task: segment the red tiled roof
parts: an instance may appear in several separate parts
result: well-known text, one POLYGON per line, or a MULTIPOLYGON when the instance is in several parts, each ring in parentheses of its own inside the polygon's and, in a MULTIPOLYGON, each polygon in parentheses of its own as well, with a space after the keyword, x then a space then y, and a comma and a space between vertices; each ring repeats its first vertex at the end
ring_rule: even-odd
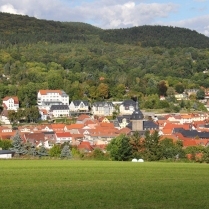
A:
POLYGON ((77 121, 83 121, 85 119, 90 118, 90 116, 85 114, 81 114, 77 119, 77 121))
POLYGON ((67 137, 71 137, 72 135, 71 136, 70 132, 64 132, 60 133, 56 133, 56 136, 60 138, 62 138, 63 136, 63 138, 67 137))
POLYGON ((90 144, 89 142, 81 142, 78 146, 77 145, 78 149, 82 150, 86 150, 91 151, 93 150, 93 148, 90 144))
POLYGON ((45 95, 49 93, 57 93, 62 94, 62 91, 60 90, 39 90, 39 92, 41 95, 45 95))
POLYGON ((183 143, 183 147, 193 146, 197 146, 196 140, 184 140, 183 143))
POLYGON ((3 98, 3 101, 6 101, 12 98, 13 99, 15 104, 19 104, 19 101, 17 96, 5 96, 7 97, 3 98))
POLYGON ((84 124, 70 124, 72 125, 67 125, 65 126, 68 130, 73 129, 79 129, 84 127, 84 124))

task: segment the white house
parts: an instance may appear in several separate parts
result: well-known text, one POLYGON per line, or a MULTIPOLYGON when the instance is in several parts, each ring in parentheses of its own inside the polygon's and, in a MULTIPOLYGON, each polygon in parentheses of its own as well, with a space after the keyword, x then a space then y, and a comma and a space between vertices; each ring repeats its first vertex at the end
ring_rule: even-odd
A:
POLYGON ((133 111, 134 112, 136 108, 136 102, 132 100, 126 100, 122 102, 119 107, 120 113, 120 115, 132 115, 133 111))
POLYGON ((67 105, 52 105, 49 111, 49 114, 53 117, 69 117, 69 106, 67 105))
POLYGON ((19 107, 19 102, 18 97, 14 96, 8 96, 4 98, 3 97, 2 104, 4 109, 8 110, 12 110, 17 111, 17 110, 19 107))
POLYGON ((92 106, 92 113, 93 115, 102 116, 111 116, 115 110, 114 106, 112 102, 95 102, 92 106))
POLYGON ((62 90, 39 90, 38 94, 37 95, 37 103, 39 107, 39 109, 45 109, 49 110, 52 105, 68 105, 69 107, 69 96, 62 90))
POLYGON ((71 112, 88 112, 89 110, 89 102, 87 101, 78 100, 74 100, 73 102, 72 100, 69 106, 71 112))
POLYGON ((64 132, 62 133, 56 133, 56 143, 59 143, 70 142, 71 144, 72 140, 72 136, 70 132, 64 132))

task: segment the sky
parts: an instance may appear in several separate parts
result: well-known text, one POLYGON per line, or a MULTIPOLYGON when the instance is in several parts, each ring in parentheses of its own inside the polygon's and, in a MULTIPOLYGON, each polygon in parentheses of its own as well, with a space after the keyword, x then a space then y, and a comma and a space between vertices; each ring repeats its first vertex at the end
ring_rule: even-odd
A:
POLYGON ((0 0, 0 11, 9 13, 26 15, 40 19, 68 22, 82 22, 91 24, 104 29, 127 28, 135 26, 150 25, 162 25, 179 27, 191 29, 203 34, 209 37, 209 0, 0 0))

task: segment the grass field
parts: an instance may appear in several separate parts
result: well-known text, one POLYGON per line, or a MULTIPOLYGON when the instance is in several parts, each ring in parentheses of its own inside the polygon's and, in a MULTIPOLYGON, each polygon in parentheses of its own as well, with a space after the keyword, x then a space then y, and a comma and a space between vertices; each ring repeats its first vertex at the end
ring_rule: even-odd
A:
POLYGON ((60 209, 64 208, 81 209, 87 208, 96 209, 124 209, 150 209, 154 208, 165 209, 209 209, 209 165, 205 164, 185 163, 146 163, 118 162, 79 161, 66 160, 0 160, 0 209, 60 209))

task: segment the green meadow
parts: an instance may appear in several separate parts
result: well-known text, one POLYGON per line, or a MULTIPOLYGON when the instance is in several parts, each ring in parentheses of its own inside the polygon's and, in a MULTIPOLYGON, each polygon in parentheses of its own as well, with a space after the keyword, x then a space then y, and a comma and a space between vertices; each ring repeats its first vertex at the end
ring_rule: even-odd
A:
POLYGON ((157 162, 153 163, 147 162, 143 163, 121 162, 86 161, 64 160, 0 160, 0 208, 5 209, 60 209, 64 208, 81 209, 123 209, 158 209, 200 209, 209 208, 209 165, 205 164, 187 163, 165 163, 157 162))

